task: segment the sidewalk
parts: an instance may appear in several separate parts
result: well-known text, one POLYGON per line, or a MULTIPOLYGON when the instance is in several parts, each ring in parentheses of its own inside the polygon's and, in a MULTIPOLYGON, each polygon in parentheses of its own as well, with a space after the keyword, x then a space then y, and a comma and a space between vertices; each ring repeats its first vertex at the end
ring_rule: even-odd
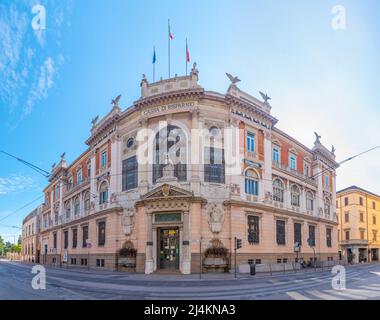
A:
MULTIPOLYGON (((310 268, 294 271, 266 273, 258 273, 254 276, 247 274, 237 274, 236 279, 235 277, 233 268, 229 273, 203 273, 201 277, 196 273, 190 275, 161 273, 155 273, 147 275, 143 273, 129 273, 106 270, 92 269, 88 270, 86 269, 49 266, 45 266, 47 270, 59 270, 78 274, 98 276, 104 275, 108 278, 113 278, 128 279, 138 281, 156 281, 161 282, 165 281, 169 282, 174 281, 217 281, 246 280, 279 278, 286 277, 290 275, 317 274, 322 272, 331 271, 332 267, 317 268, 316 271, 314 268, 310 268)), ((344 266, 347 268, 355 268, 365 266, 374 265, 380 263, 362 263, 364 264, 359 264, 344 266)), ((32 266, 36 264, 16 262, 12 261, 11 263, 15 263, 19 265, 28 266, 32 266)))

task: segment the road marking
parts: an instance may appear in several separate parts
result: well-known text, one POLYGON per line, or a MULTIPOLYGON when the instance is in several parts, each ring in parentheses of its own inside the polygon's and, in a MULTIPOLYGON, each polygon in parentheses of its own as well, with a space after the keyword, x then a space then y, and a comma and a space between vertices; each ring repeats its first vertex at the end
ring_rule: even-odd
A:
POLYGON ((324 300, 343 300, 343 299, 327 294, 324 293, 317 290, 306 291, 308 293, 324 300))
POLYGON ((336 294, 350 298, 355 299, 365 299, 368 297, 366 296, 360 296, 360 295, 355 293, 354 290, 348 289, 346 290, 326 290, 325 292, 332 294, 336 294))
POLYGON ((286 294, 295 300, 309 300, 311 299, 297 292, 293 291, 290 292, 286 292, 286 294))
POLYGON ((371 273, 375 274, 380 276, 380 272, 375 272, 371 271, 371 273))

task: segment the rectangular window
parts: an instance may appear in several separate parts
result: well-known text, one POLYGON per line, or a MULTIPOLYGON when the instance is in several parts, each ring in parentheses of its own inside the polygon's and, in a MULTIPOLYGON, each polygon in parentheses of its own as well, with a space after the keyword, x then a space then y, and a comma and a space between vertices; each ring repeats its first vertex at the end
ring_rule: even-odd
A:
POLYGON ((250 152, 254 152, 255 150, 255 135, 251 133, 247 133, 247 151, 250 152))
POLYGON ((294 223, 294 243, 299 243, 297 244, 302 245, 302 224, 300 223, 294 223))
POLYGON ((313 225, 309 225, 309 246, 314 247, 315 245, 315 226, 313 225))
POLYGON ((137 187, 138 183, 138 167, 137 158, 138 157, 134 156, 130 158, 122 161, 122 190, 124 191, 133 189, 137 187))
POLYGON ((376 242, 377 242, 377 230, 373 230, 373 241, 376 242))
POLYGON ((372 209, 374 209, 375 211, 376 207, 376 204, 373 200, 372 205, 372 209))
POLYGON ((245 179, 245 192, 246 194, 255 195, 257 196, 258 194, 258 181, 250 179, 245 179))
POLYGON ((100 246, 104 246, 105 244, 105 225, 106 227, 105 221, 102 221, 98 223, 98 245, 100 246))
POLYGON ((348 206, 348 197, 345 197, 344 200, 345 206, 348 206))
POLYGON ((325 189, 329 189, 329 176, 327 175, 325 175, 324 179, 325 189))
POLYGON ((82 169, 78 170, 77 175, 77 183, 78 185, 81 184, 83 179, 82 178, 82 170, 80 170, 82 169))
POLYGON ((376 216, 373 216, 373 224, 376 225, 376 216))
POLYGON ((345 231, 345 240, 350 240, 350 231, 345 231))
POLYGON ((105 168, 107 165, 107 151, 103 151, 101 155, 101 164, 102 168, 105 168))
POLYGON ((296 160, 296 156, 291 154, 290 157, 289 165, 290 163, 290 169, 295 171, 296 169, 297 171, 297 165, 296 167, 297 162, 296 160))
POLYGON ((281 220, 276 220, 276 234, 277 244, 280 245, 284 245, 286 244, 285 237, 285 221, 281 220))
POLYGON ((363 206, 363 198, 361 197, 359 197, 359 205, 362 206, 363 206))
POLYGON ((53 236, 53 248, 56 249, 57 247, 57 233, 54 233, 53 236))
POLYGON ((345 212, 345 223, 348 223, 349 221, 349 212, 345 212))
POLYGON ((68 230, 64 231, 64 249, 67 249, 68 247, 68 231, 66 231, 68 230))
POLYGON ((88 232, 88 226, 83 226, 82 229, 82 247, 86 247, 87 246, 88 232))
POLYGON ((273 147, 273 161, 277 163, 278 165, 280 162, 280 154, 279 149, 275 147, 274 149, 273 147))
POLYGON ((304 174, 306 177, 310 177, 310 165, 306 163, 304 166, 304 174))
POLYGON ((84 266, 88 265, 87 264, 87 259, 83 259, 82 257, 81 261, 81 265, 84 266))
POLYGON ((104 259, 96 259, 96 266, 99 267, 104 267, 104 259))
POLYGON ((364 213, 362 212, 360 212, 360 222, 364 222, 364 213))
POLYGON ((365 231, 364 230, 360 230, 360 240, 365 240, 365 231))
POLYGON ((248 216, 248 243, 251 244, 258 244, 259 242, 259 217, 257 216, 248 216))
POLYGON ((332 247, 332 229, 330 228, 326 228, 326 243, 327 247, 330 247, 328 248, 332 247))
POLYGON ((205 147, 205 159, 209 161, 204 166, 204 178, 205 182, 216 183, 225 183, 225 166, 224 153, 224 149, 217 148, 211 147, 205 147))
POLYGON ((72 229, 72 248, 77 248, 77 231, 79 230, 75 229, 72 229))

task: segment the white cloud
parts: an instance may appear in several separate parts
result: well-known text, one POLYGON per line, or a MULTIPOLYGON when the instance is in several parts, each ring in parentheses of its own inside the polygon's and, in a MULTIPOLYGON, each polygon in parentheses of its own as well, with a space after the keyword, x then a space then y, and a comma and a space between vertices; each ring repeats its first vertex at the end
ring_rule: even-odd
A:
POLYGON ((31 113, 34 107, 39 101, 47 99, 49 91, 54 85, 64 61, 64 56, 58 52, 62 29, 70 23, 68 17, 71 12, 71 1, 59 3, 47 0, 43 3, 47 10, 47 17, 51 24, 47 26, 51 33, 46 33, 46 30, 34 31, 31 25, 31 9, 37 2, 33 0, 26 0, 22 3, 6 5, 0 2, 0 104, 7 109, 8 113, 14 118, 9 123, 12 128, 21 120, 31 113))
POLYGON ((24 176, 20 174, 11 174, 7 177, 0 177, 0 196, 23 192, 24 191, 28 191, 34 189, 38 189, 40 188, 34 179, 30 177, 24 176))

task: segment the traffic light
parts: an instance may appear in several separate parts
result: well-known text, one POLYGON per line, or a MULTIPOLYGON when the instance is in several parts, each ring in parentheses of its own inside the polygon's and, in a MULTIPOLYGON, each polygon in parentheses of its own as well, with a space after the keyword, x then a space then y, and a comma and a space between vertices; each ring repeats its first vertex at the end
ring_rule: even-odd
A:
POLYGON ((240 239, 236 239, 236 249, 238 249, 242 248, 242 240, 240 239))

